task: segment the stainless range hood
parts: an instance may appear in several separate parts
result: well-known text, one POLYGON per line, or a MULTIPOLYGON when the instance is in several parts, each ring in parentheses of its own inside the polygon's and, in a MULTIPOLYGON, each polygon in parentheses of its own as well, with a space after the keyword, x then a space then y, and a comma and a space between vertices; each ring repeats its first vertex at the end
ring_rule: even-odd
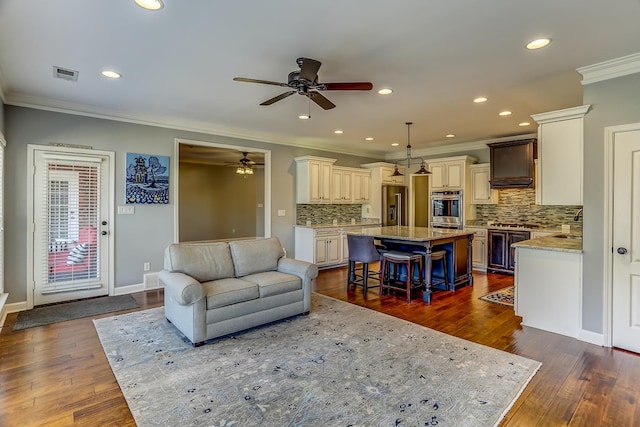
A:
POLYGON ((486 144, 490 147, 490 186, 495 189, 516 188, 534 188, 534 159, 537 158, 537 139, 529 139, 486 144))

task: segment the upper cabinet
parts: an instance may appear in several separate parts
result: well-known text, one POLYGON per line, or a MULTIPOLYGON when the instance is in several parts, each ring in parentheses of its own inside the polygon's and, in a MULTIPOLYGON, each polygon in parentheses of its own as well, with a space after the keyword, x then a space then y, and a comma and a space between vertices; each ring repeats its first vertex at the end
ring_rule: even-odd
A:
POLYGON ((332 171, 332 194, 331 198, 333 203, 351 203, 353 198, 352 195, 352 189, 353 173, 350 169, 333 166, 332 171))
POLYGON ((371 178, 370 171, 366 170, 357 170, 353 172, 352 189, 353 203, 369 203, 370 199, 371 189, 371 178))
POLYGON ((332 187, 331 183, 332 179, 332 166, 336 159, 331 159, 309 156, 304 156, 293 159, 296 161, 296 203, 301 204, 326 203, 332 203, 331 192, 332 187))
POLYGON ((470 204, 497 204, 497 190, 493 190, 490 185, 490 163, 484 163, 482 164, 474 164, 469 166, 469 171, 471 178, 470 204))
POLYGON ((431 173, 430 178, 430 191, 443 191, 466 190, 468 182, 467 167, 476 160, 469 156, 459 156, 445 159, 427 160, 428 168, 431 173))
POLYGON ((584 118, 591 105, 583 106, 543 113, 531 116, 539 125, 538 131, 539 169, 539 189, 540 205, 583 205, 583 134, 584 118))

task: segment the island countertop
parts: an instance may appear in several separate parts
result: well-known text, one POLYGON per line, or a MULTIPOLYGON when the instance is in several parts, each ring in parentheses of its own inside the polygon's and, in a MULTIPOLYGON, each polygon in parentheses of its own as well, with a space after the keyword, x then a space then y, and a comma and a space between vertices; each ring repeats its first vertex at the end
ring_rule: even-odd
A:
POLYGON ((435 241, 449 238, 474 235, 474 231, 455 230, 423 227, 399 226, 387 226, 383 227, 368 227, 361 230, 352 232, 345 230, 346 233, 372 236, 380 238, 386 238, 391 239, 395 238, 406 241, 423 242, 435 241))
POLYGON ((518 242, 511 245, 514 248, 523 248, 536 249, 561 252, 582 253, 582 240, 581 236, 571 235, 566 235, 558 233, 556 235, 544 237, 518 242))

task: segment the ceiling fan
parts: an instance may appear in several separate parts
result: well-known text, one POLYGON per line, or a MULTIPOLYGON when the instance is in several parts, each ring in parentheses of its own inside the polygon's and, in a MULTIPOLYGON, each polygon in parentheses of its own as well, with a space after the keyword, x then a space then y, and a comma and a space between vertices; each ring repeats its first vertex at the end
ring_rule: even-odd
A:
POLYGON ((241 174, 253 174, 253 168, 256 166, 262 166, 265 164, 251 160, 247 156, 249 152, 242 152, 243 157, 236 162, 226 162, 229 166, 236 167, 236 173, 241 174))
POLYGON ((297 58, 296 61, 301 70, 289 72, 287 83, 276 82, 239 77, 232 79, 235 81, 255 83, 272 85, 291 88, 292 90, 283 93, 261 103, 262 106, 270 105, 285 98, 296 93, 306 96, 326 111, 335 107, 332 102, 320 93, 320 91, 339 91, 352 90, 367 91, 372 89, 373 85, 369 82, 322 83, 318 83, 318 71, 322 62, 308 58, 297 58))

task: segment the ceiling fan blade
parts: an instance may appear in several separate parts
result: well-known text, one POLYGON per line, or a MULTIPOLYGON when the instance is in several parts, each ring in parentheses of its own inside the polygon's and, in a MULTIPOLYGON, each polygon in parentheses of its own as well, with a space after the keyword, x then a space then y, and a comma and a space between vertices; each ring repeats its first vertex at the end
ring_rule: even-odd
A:
POLYGON ((323 90, 362 90, 364 91, 371 90, 373 86, 371 82, 348 82, 344 83, 323 83, 318 86, 323 86, 323 90))
POLYGON ((288 91, 261 103, 260 105, 265 106, 270 105, 274 103, 292 95, 296 93, 296 91, 288 91))
POLYGON ((313 83, 317 78, 317 74, 321 64, 320 62, 309 58, 300 58, 298 61, 302 60, 302 64, 300 66, 301 70, 299 75, 299 79, 303 80, 307 80, 309 82, 313 83))
POLYGON ((309 91, 308 95, 312 101, 313 101, 318 105, 325 110, 327 110, 337 107, 333 103, 321 94, 317 92, 313 91, 309 91))
POLYGON ((272 85, 284 87, 288 87, 289 86, 285 83, 276 82, 263 80, 254 79, 239 77, 234 77, 233 80, 235 81, 244 82, 255 83, 272 85))

